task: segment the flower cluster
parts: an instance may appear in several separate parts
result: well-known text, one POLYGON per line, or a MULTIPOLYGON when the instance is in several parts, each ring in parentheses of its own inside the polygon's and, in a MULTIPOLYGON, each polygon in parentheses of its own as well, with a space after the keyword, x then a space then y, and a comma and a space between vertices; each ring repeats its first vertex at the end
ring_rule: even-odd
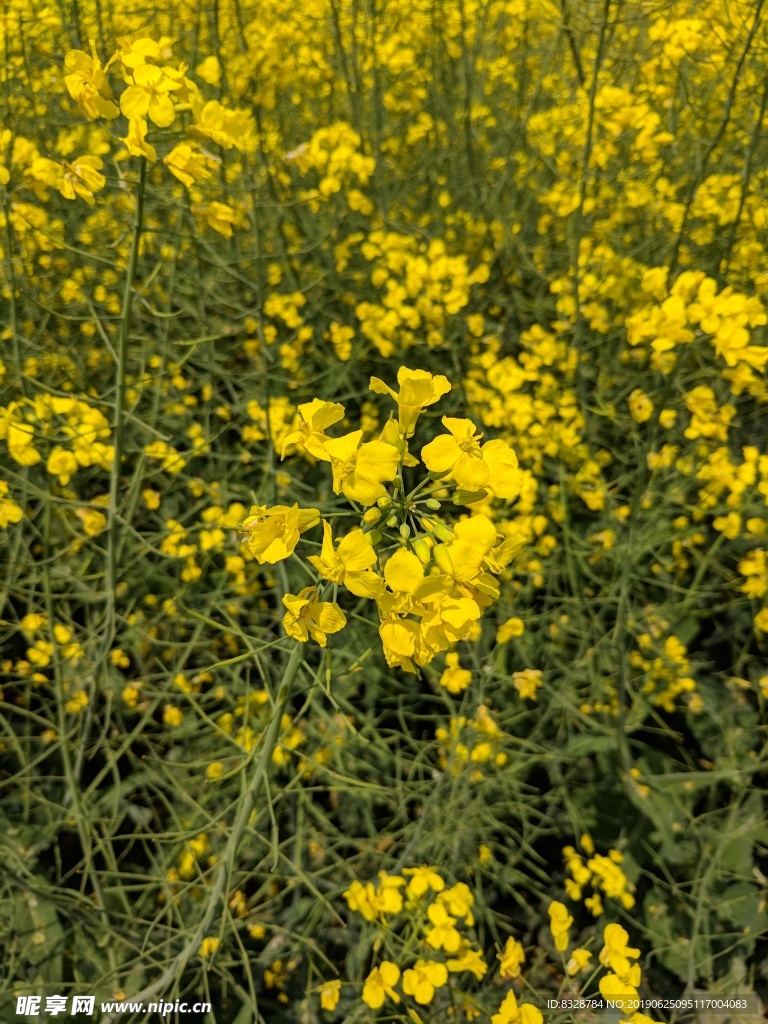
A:
POLYGON ((484 441, 471 420, 443 416, 445 431, 421 448, 421 460, 428 474, 408 490, 405 475, 421 463, 408 449, 421 414, 451 389, 446 377, 401 367, 398 373, 399 392, 373 377, 370 390, 391 396, 397 406, 397 417, 387 421, 377 440, 364 441, 362 428, 334 438, 326 432, 346 416, 343 405, 316 399, 299 407, 299 427, 282 438, 283 455, 290 444, 331 468, 333 494, 345 496, 359 515, 359 524, 339 538, 318 509, 295 506, 254 506, 242 525, 246 549, 260 563, 274 564, 293 555, 301 535, 322 523, 321 551, 307 559, 317 574, 318 584, 284 597, 286 631, 299 640, 314 639, 325 647, 327 635, 343 628, 346 618, 336 602, 321 600, 319 586, 334 585, 377 605, 380 637, 387 663, 413 673, 471 634, 485 609, 499 594, 498 579, 521 544, 515 535, 503 540, 488 514, 472 514, 449 526, 438 514, 443 505, 433 494, 451 495, 456 506, 495 498, 507 501, 519 494, 522 479, 514 452, 504 441, 484 441))

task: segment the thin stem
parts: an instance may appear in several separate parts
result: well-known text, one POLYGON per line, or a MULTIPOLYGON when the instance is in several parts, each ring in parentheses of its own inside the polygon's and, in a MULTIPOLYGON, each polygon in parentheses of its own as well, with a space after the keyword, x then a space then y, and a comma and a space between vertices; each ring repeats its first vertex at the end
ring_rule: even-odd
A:
MULTIPOLYGON (((168 991, 173 982, 178 983, 188 963, 197 952, 211 927, 221 900, 225 897, 239 850, 254 807, 268 776, 273 753, 278 743, 282 718, 291 694, 294 682, 304 660, 304 644, 296 643, 284 671, 269 722, 263 737, 260 755, 254 765, 252 774, 243 793, 224 851, 216 866, 216 871, 202 915, 189 940, 159 978, 131 998, 138 1002, 146 1002, 154 996, 168 991)), ((116 1021, 117 1015, 113 1014, 104 1018, 106 1024, 116 1021)))
POLYGON ((138 183, 136 213, 130 254, 126 277, 118 343, 113 426, 114 452, 111 472, 108 514, 107 557, 107 619, 103 643, 103 653, 108 650, 114 637, 115 625, 115 595, 117 583, 117 545, 118 505, 121 463, 124 450, 124 417, 126 385, 126 374, 134 287, 142 227, 146 172, 146 159, 141 156, 138 183))

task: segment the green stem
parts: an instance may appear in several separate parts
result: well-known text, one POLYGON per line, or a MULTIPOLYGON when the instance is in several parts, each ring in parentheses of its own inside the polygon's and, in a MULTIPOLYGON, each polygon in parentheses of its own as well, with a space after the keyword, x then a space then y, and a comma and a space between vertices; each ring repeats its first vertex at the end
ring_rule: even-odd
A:
MULTIPOLYGON (((281 721, 292 691, 293 685, 304 659, 304 645, 296 643, 284 671, 268 725, 264 733, 260 754, 254 765, 252 774, 243 793, 223 854, 218 862, 203 913, 189 940, 159 978, 132 997, 134 1001, 147 1002, 155 996, 170 991, 171 985, 179 982, 185 969, 211 928, 221 900, 225 899, 237 855, 253 809, 267 779, 273 754, 279 740, 281 721)), ((116 1020, 116 1014, 104 1018, 106 1024, 116 1020)))
POLYGON ((107 612, 102 649, 102 657, 106 656, 114 638, 115 628, 115 604, 117 580, 117 542, 118 508, 121 466, 124 449, 124 429, 125 387, 133 297, 142 227, 146 172, 146 159, 141 156, 140 161, 135 220, 130 255, 127 269, 118 343, 113 426, 114 452, 111 474, 108 513, 107 554, 107 612))

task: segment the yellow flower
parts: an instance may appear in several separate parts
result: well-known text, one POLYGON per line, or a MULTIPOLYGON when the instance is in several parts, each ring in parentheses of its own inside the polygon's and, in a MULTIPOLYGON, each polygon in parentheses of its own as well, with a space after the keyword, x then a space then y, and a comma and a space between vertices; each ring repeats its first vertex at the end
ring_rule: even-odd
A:
POLYGON ((330 457, 333 474, 333 489, 335 494, 342 492, 350 500, 368 506, 373 504, 387 493, 382 481, 392 481, 397 473, 399 459, 398 452, 394 447, 378 440, 362 443, 363 430, 358 430, 338 438, 326 440, 324 448, 330 457))
POLYGON ((376 554, 361 528, 354 529, 339 541, 338 548, 334 549, 331 526, 323 520, 323 539, 320 556, 309 556, 308 560, 326 580, 344 585, 354 595, 360 597, 375 598, 381 591, 384 581, 370 569, 377 561, 376 554))
POLYGON ((322 648, 326 646, 328 634, 340 631, 346 624, 346 618, 342 610, 334 602, 322 602, 317 600, 317 591, 315 587, 307 587, 300 591, 299 595, 285 594, 281 601, 288 610, 283 619, 283 627, 288 635, 301 642, 306 642, 310 635, 322 648))
POLYGON ((461 668, 459 664, 459 657, 458 653, 453 652, 446 655, 446 667, 440 677, 439 683, 450 692, 454 694, 460 693, 466 689, 471 682, 472 676, 471 671, 461 668))
POLYGON ((385 960, 377 967, 373 969, 365 981, 362 994, 362 1000, 372 1009, 379 1009, 383 1004, 387 996, 396 1003, 400 1003, 400 996, 393 990, 400 977, 400 971, 396 964, 385 960))
POLYGON ((172 728, 179 726, 183 720, 183 714, 181 710, 171 705, 166 705, 164 709, 163 718, 164 724, 172 728))
POLYGON ((207 138, 227 149, 234 147, 242 151, 248 148, 255 138, 255 127, 251 113, 244 109, 229 109, 214 99, 206 103, 201 96, 193 96, 191 102, 195 122, 187 131, 194 137, 207 138))
POLYGON ((651 417, 653 410, 653 404, 646 394, 641 389, 637 388, 629 395, 628 401, 630 413, 635 421, 640 424, 647 422, 651 417))
POLYGON ((226 238, 230 238, 232 234, 232 227, 238 223, 239 217, 238 213, 230 206, 217 201, 213 202, 192 204, 190 208, 192 214, 205 220, 209 227, 226 238))
POLYGON ((67 53, 64 62, 64 81, 71 98, 77 102, 82 112, 91 120, 101 117, 113 119, 119 116, 119 109, 112 99, 112 92, 101 64, 96 54, 94 42, 90 39, 91 57, 81 50, 72 50, 67 53))
POLYGON ((171 172, 185 187, 189 188, 197 182, 210 180, 212 174, 211 165, 215 165, 216 161, 211 155, 202 153, 199 148, 188 143, 184 142, 178 144, 163 158, 163 162, 171 172))
POLYGON ((519 978, 521 966, 525 963, 525 953, 522 945, 516 938, 511 937, 507 939, 503 952, 497 955, 500 962, 499 972, 501 977, 507 979, 519 978))
POLYGON ((47 472, 58 477, 58 481, 62 486, 66 486, 69 482, 72 476, 78 469, 78 463, 74 454, 60 447, 56 447, 50 453, 46 465, 47 472))
POLYGON ((515 616, 507 620, 498 627, 496 635, 496 642, 500 644, 507 643, 511 638, 515 638, 523 635, 525 628, 523 621, 515 616))
POLYGON ((260 564, 266 563, 273 564, 290 556, 293 552, 301 534, 316 525, 320 520, 320 512, 316 509, 301 509, 295 504, 291 507, 278 505, 268 509, 264 506, 253 506, 249 515, 242 524, 242 529, 247 532, 246 546, 260 564))
POLYGON ((181 83, 167 74, 164 70, 156 66, 143 64, 136 67, 132 70, 133 84, 126 88, 120 97, 120 110, 129 119, 148 117, 151 122, 161 128, 170 126, 175 118, 175 108, 169 93, 180 88, 181 83))
POLYGON ((440 894, 445 888, 445 883, 436 868, 425 864, 415 868, 404 868, 402 873, 410 877, 407 890, 410 897, 420 900, 429 890, 440 894))
POLYGON ((566 965, 566 970, 569 976, 573 976, 581 970, 587 967, 593 954, 588 950, 583 948, 576 948, 573 951, 566 965))
POLYGON ((99 172, 104 163, 99 156, 85 155, 78 158, 72 163, 61 161, 61 174, 58 180, 54 185, 60 192, 65 199, 73 200, 78 196, 86 201, 90 206, 95 204, 93 193, 103 188, 106 183, 106 178, 99 172))
MULTIPOLYGON (((639 1000, 637 989, 634 984, 622 981, 616 974, 608 973, 599 980, 599 990, 604 999, 619 1004, 624 1011, 629 1012, 637 1009, 639 1000)), ((637 984, 640 984, 639 971, 639 966, 635 964, 638 973, 637 984)))
POLYGON ((543 1024, 543 1016, 540 1010, 530 1004, 525 1003, 518 1005, 515 993, 511 990, 506 996, 499 1008, 498 1012, 491 1017, 491 1024, 543 1024))
POLYGON ((206 958, 215 953, 219 946, 221 940, 217 937, 205 937, 202 941, 198 952, 200 957, 206 958))
POLYGON ((531 669, 526 669, 512 674, 515 688, 523 699, 537 700, 537 690, 542 682, 542 674, 541 670, 531 669))
POLYGON ((426 371, 413 370, 401 365, 398 371, 397 378, 400 389, 399 394, 378 378, 371 376, 369 390, 379 394, 388 394, 398 403, 398 424, 400 432, 406 438, 413 435, 418 417, 425 407, 434 403, 451 390, 451 384, 444 375, 434 376, 426 371))
POLYGON ((640 954, 639 948, 628 947, 629 935, 620 924, 607 924, 604 930, 604 945, 599 955, 599 962, 604 966, 608 967, 626 983, 637 984, 629 978, 631 971, 629 959, 637 959, 640 954))
POLYGON ((335 1009, 339 1001, 342 983, 339 979, 334 979, 324 983, 320 990, 320 1000, 321 1008, 325 1010, 332 1011, 335 1009))
POLYGON ((155 148, 145 140, 148 128, 146 119, 142 117, 134 117, 129 120, 127 136, 120 138, 131 156, 144 156, 151 162, 156 162, 157 156, 155 148))
POLYGON ((326 402, 316 398, 312 402, 298 406, 299 428, 282 438, 281 457, 285 457, 286 448, 291 444, 298 444, 316 458, 330 463, 332 457, 326 450, 325 446, 328 439, 323 432, 344 417, 344 406, 339 403, 326 402))
POLYGON ((448 971, 445 965, 441 963, 419 959, 412 969, 406 970, 403 975, 403 990, 406 995, 411 995, 418 1004, 425 1005, 431 1002, 435 994, 435 989, 446 984, 448 976, 448 971))
POLYGON ((449 915, 445 907, 439 903, 433 903, 428 908, 427 915, 433 927, 429 929, 426 935, 426 941, 434 950, 444 949, 447 954, 457 953, 461 944, 461 935, 455 927, 456 919, 449 915))
POLYGON ((458 958, 454 958, 446 960, 446 966, 451 973, 457 973, 465 971, 470 971, 479 981, 483 978, 487 971, 488 967, 482 956, 481 952, 467 948, 461 954, 458 958))
POLYGON ((442 423, 450 432, 437 437, 423 448, 421 454, 424 463, 430 472, 451 474, 459 488, 472 492, 486 490, 496 497, 509 500, 517 496, 521 490, 523 479, 515 454, 505 442, 500 440, 489 441, 481 447, 479 442, 483 434, 477 434, 475 424, 470 420, 443 416, 442 423))
POLYGON ((93 509, 81 509, 76 510, 76 514, 83 524, 83 528, 86 534, 90 536, 96 536, 105 530, 107 526, 107 518, 103 513, 93 509))
POLYGON ((4 480, 0 480, 0 528, 5 529, 10 524, 16 523, 20 522, 23 516, 23 512, 20 506, 12 499, 8 497, 9 489, 8 483, 4 480))
POLYGON ((554 939, 556 949, 561 952, 567 948, 568 942, 568 930, 573 922, 573 918, 569 915, 566 907, 561 903, 557 901, 553 901, 548 908, 548 913, 550 917, 550 929, 554 939))

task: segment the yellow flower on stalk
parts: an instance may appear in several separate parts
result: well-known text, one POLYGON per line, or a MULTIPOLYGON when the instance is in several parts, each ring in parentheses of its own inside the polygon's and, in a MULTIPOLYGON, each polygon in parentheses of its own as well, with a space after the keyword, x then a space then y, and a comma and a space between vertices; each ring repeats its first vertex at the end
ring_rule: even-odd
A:
POLYGON ((342 983, 339 979, 334 979, 324 983, 320 989, 320 1005, 323 1010, 334 1011, 339 1001, 342 983))
POLYGON ((573 976, 580 971, 587 967, 592 956, 591 952, 584 948, 576 948, 573 951, 566 965, 566 970, 569 976, 573 976))
POLYGON ((103 188, 106 183, 106 177, 99 172, 104 163, 99 156, 85 155, 78 158, 72 163, 62 161, 61 165, 62 171, 60 180, 55 185, 65 199, 73 200, 78 196, 86 201, 90 206, 95 204, 93 193, 103 188))
POLYGON ((189 188, 198 182, 210 180, 212 174, 211 165, 216 163, 216 159, 211 155, 203 152, 197 147, 185 142, 180 142, 163 158, 163 162, 171 172, 185 187, 189 188))
POLYGON ((439 684, 451 693, 456 694, 463 692, 471 683, 472 675, 471 671, 466 669, 462 669, 459 663, 459 654, 455 652, 451 652, 446 655, 446 667, 440 677, 439 684))
POLYGON ((435 438, 421 450, 422 460, 430 472, 451 474, 459 488, 472 492, 486 490, 496 497, 509 500, 517 496, 522 488, 523 479, 514 451, 503 441, 497 439, 480 446, 481 434, 476 433, 476 426, 471 420, 443 416, 442 422, 449 432, 435 438))
POLYGON ((515 993, 510 990, 501 1004, 497 1013, 491 1017, 491 1024, 543 1024, 543 1015, 539 1009, 528 1003, 518 1005, 515 993))
POLYGON ((308 587, 301 590, 298 595, 285 594, 281 601, 288 610, 283 619, 283 627, 288 635, 301 642, 306 642, 310 636, 322 647, 326 646, 328 634, 340 631, 346 624, 346 616, 336 603, 317 601, 317 588, 308 587))
POLYGON ((129 120, 128 131, 127 135, 121 139, 130 155, 135 156, 142 156, 153 163, 158 159, 155 147, 145 141, 148 128, 146 119, 142 117, 136 117, 129 120))
POLYGON ((344 417, 344 405, 328 402, 315 398, 311 402, 298 406, 299 427, 282 439, 281 458, 285 457, 286 448, 291 444, 300 445, 314 457, 322 461, 331 462, 331 456, 326 450, 325 446, 328 440, 324 432, 344 417))
POLYGON ((361 528, 354 529, 339 541, 338 547, 334 548, 331 525, 323 520, 323 539, 320 556, 309 556, 309 560, 324 579, 341 584, 357 597, 374 598, 381 593, 383 582, 379 576, 370 570, 377 560, 376 554, 361 528))
POLYGON ((363 431, 358 430, 338 438, 326 440, 324 447, 330 458, 333 475, 333 489, 335 494, 342 492, 350 500, 369 507, 387 493, 383 481, 392 481, 397 473, 399 459, 397 449, 379 440, 362 443, 363 431))
POLYGON ((273 564, 290 556, 293 552, 301 534, 316 525, 320 520, 319 509, 301 509, 295 503, 292 507, 277 505, 271 508, 264 506, 253 506, 248 517, 242 522, 242 528, 247 534, 245 545, 260 564, 266 563, 273 564))
POLYGON ((434 403, 451 390, 451 384, 444 375, 434 375, 422 370, 413 370, 401 365, 398 371, 397 378, 400 389, 399 394, 377 377, 371 377, 369 389, 377 394, 389 394, 398 405, 398 424, 400 432, 406 438, 413 435, 418 417, 425 407, 434 403))
POLYGON ((568 945, 568 930, 573 922, 573 918, 569 915, 566 907, 561 903, 557 901, 553 901, 548 908, 548 913, 550 917, 550 929, 554 939, 556 949, 560 952, 565 951, 568 945))
POLYGON ((233 232, 232 227, 240 221, 240 216, 236 210, 227 204, 216 201, 192 204, 190 208, 193 215, 206 221, 207 225, 225 238, 230 238, 233 232))
POLYGON ((425 1005, 431 1002, 434 997, 436 988, 443 986, 447 983, 448 971, 444 964, 434 961, 419 959, 412 969, 406 970, 403 974, 403 990, 405 994, 413 997, 418 1004, 425 1005))
POLYGON ((523 947, 521 943, 513 937, 509 937, 501 954, 497 954, 500 964, 499 972, 501 978, 508 979, 513 979, 519 977, 521 968, 525 961, 525 955, 523 947))
POLYGON ((112 91, 105 74, 110 62, 103 68, 96 54, 94 41, 90 39, 91 56, 80 50, 71 50, 66 54, 64 62, 64 81, 71 98, 77 102, 82 112, 91 120, 101 117, 113 119, 119 116, 119 109, 112 99, 112 91))
POLYGON ((365 981, 362 994, 362 1001, 372 1009, 379 1009, 384 1003, 386 997, 390 998, 396 1003, 400 1003, 400 996, 393 990, 400 977, 400 971, 396 964, 385 960, 377 967, 373 969, 365 981))
POLYGON ((132 69, 133 84, 126 88, 120 98, 120 108, 123 114, 130 119, 147 117, 159 128, 169 127, 175 119, 175 110, 173 101, 169 94, 181 87, 181 83, 169 75, 162 69, 153 65, 141 64, 132 69))

